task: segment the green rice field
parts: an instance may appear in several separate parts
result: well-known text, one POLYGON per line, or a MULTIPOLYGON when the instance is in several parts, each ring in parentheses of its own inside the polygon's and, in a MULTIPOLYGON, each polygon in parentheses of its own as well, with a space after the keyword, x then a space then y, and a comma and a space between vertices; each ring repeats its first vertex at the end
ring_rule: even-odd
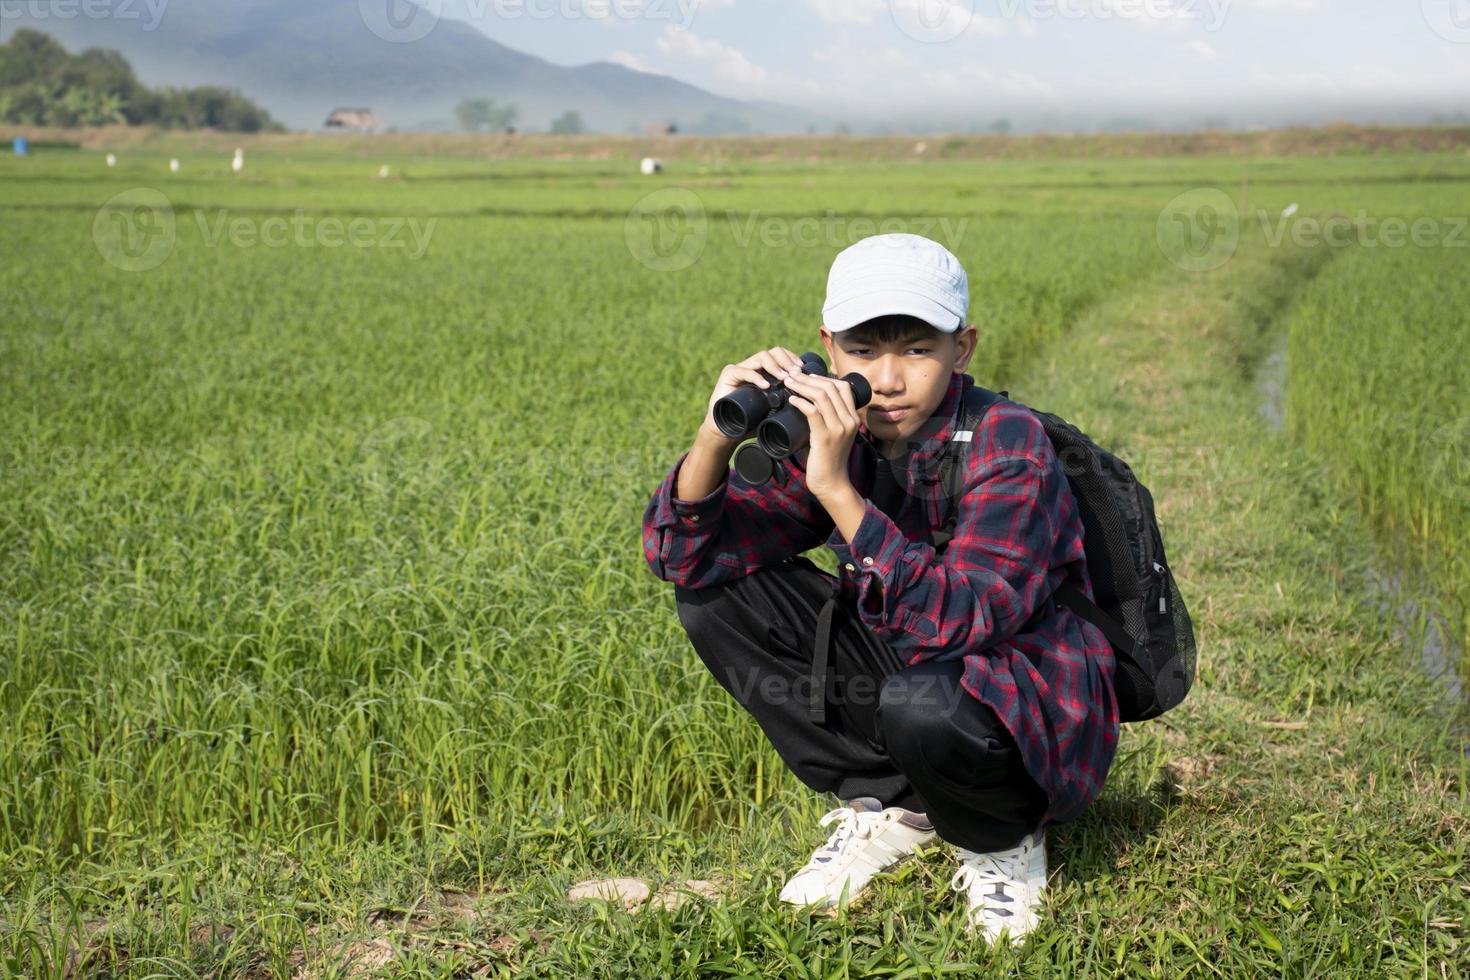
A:
POLYGON ((721 976, 760 977, 1105 976, 1462 977, 1470 974, 1470 816, 1463 650, 1470 639, 1470 230, 1470 156, 1462 153, 924 162, 671 160, 661 177, 641 178, 636 161, 363 156, 249 147, 244 172, 182 144, 123 150, 114 169, 95 150, 0 156, 0 968, 14 976, 721 976), (883 878, 866 907, 829 918, 778 905, 779 885, 826 835, 816 820, 835 803, 803 788, 695 657, 639 547, 647 496, 692 437, 719 367, 765 346, 813 347, 831 258, 857 237, 902 229, 942 240, 966 265, 980 341, 976 380, 1068 418, 1131 461, 1151 490, 1199 641, 1199 680, 1183 707, 1125 731, 1104 795, 1083 819, 1052 829, 1046 922, 1023 948, 988 950, 964 934, 946 847, 883 878), (665 909, 568 900, 576 882, 617 876, 714 882, 717 895, 665 909), (1278 425, 1263 404, 1261 372, 1284 351, 1278 425), (1438 623, 1438 678, 1406 621, 1438 623))

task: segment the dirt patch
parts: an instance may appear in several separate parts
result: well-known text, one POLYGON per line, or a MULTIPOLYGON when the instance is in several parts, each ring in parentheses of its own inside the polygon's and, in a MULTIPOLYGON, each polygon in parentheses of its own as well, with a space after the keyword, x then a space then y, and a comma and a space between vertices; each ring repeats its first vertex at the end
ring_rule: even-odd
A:
POLYGON ((693 900, 718 900, 728 893, 729 883, 700 879, 672 881, 654 891, 646 880, 638 878, 589 879, 574 886, 568 892, 569 901, 602 901, 614 903, 629 911, 647 908, 674 910, 693 900))

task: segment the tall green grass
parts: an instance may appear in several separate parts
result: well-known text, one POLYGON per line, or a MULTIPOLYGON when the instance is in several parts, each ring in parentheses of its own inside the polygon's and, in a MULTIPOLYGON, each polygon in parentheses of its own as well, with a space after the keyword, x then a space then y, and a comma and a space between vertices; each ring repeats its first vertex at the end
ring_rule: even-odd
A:
POLYGON ((1470 509, 1470 259, 1470 233, 1464 233, 1456 246, 1356 247, 1339 255, 1327 270, 1303 292, 1289 318, 1287 424, 1291 433, 1327 458, 1335 472, 1352 487, 1389 544, 1393 559, 1410 565, 1429 590, 1440 597, 1452 641, 1461 652, 1470 647, 1470 509))
MULTIPOLYGON (((776 879, 809 851, 824 802, 806 793, 696 659, 639 551, 638 521, 649 492, 691 437, 719 365, 763 346, 814 342, 827 268, 844 236, 808 245, 740 241, 743 220, 970 218, 951 244, 970 271, 982 382, 1044 384, 1043 403, 1114 439, 1191 442, 1161 506, 1183 521, 1177 552, 1198 571, 1204 672, 1199 712, 1131 735, 1097 813, 1057 836, 1063 917, 1030 966, 1107 972, 1144 961, 1159 975, 1197 967, 1198 945, 1239 970, 1283 966, 1296 953, 1361 971, 1446 957, 1450 936, 1406 937, 1409 880, 1448 918, 1459 908, 1433 876, 1463 856, 1439 796, 1447 778, 1421 720, 1377 708, 1411 702, 1358 662, 1386 647, 1330 581, 1304 588, 1315 652, 1274 673, 1303 625, 1271 605, 1276 585, 1328 547, 1236 498, 1297 485, 1258 463, 1270 455, 1235 413, 1241 337, 1260 324, 1219 296, 1292 289, 1293 273, 1228 266, 1222 285, 1181 283, 1154 244, 1155 220, 1169 197, 1202 181, 1233 184, 1235 162, 947 167, 739 168, 693 181, 709 221, 704 254, 677 273, 646 268, 627 247, 627 211, 652 187, 597 166, 424 165, 434 178, 379 182, 347 162, 252 159, 242 181, 207 171, 167 185, 130 159, 106 177, 84 156, 40 172, 37 159, 0 162, 0 567, 0 956, 12 972, 60 973, 70 932, 103 921, 115 932, 92 972, 292 972, 291 951, 325 941, 307 934, 429 901, 448 885, 484 891, 489 916, 417 963, 426 972, 468 965, 563 974, 814 973, 937 972, 973 954, 934 906, 943 866, 911 871, 880 900, 878 925, 799 921, 768 904, 776 879), (1328 820, 1312 807, 1326 774, 1308 769, 1260 798, 1231 784, 1211 806, 1177 809, 1156 778, 1168 753, 1241 751, 1227 766, 1247 782, 1262 770, 1259 719, 1316 711, 1310 746, 1351 738, 1350 777, 1381 780, 1370 811, 1328 820), (275 214, 440 218, 423 261, 389 249, 209 246, 190 209, 256 220, 275 214), (626 872, 728 877, 736 894, 730 906, 628 922, 566 906, 570 879, 626 872), (174 253, 157 270, 133 274, 103 262, 90 237, 98 206, 141 181, 168 191, 180 216, 174 253), (1243 835, 1238 815, 1298 808, 1311 819, 1243 835), (1389 836, 1358 854, 1325 858, 1313 849, 1336 834, 1389 836), (1427 773, 1412 788, 1391 752, 1423 752, 1427 773), (1211 856, 1217 830, 1253 862, 1226 867, 1211 856), (1148 854, 1154 832, 1189 848, 1180 864, 1148 854), (1369 930, 1382 946, 1336 953, 1334 943, 1369 930), (193 929, 227 922, 235 938, 211 947, 193 929), (1207 296, 1224 311, 1196 322, 1183 316, 1207 296), (1205 917, 1230 941, 1183 935, 1205 917), (1290 860, 1257 881, 1260 864, 1290 845, 1290 860), (1178 377, 1172 400, 1142 396, 1178 377), (1189 477, 1197 449, 1210 478, 1189 477), (1216 684, 1234 701, 1204 700, 1216 684)), ((1255 192, 1273 203, 1311 179, 1328 194, 1321 164, 1263 162, 1284 185, 1255 192)))
MULTIPOLYGON (((637 548, 638 517, 649 492, 691 435, 718 366, 769 344, 813 345, 828 265, 845 239, 775 247, 739 236, 750 216, 776 231, 811 214, 777 175, 765 210, 733 214, 710 204, 706 250, 687 270, 646 269, 627 248, 624 216, 454 216, 486 181, 449 178, 421 189, 444 213, 423 261, 386 249, 211 246, 189 210, 216 188, 205 176, 175 192, 178 245, 159 269, 135 274, 104 264, 89 238, 94 210, 118 185, 56 184, 67 203, 28 213, 11 230, 3 280, 4 364, 0 547, 7 559, 4 710, 10 722, 0 740, 0 846, 27 849, 36 868, 110 859, 135 836, 219 831, 274 840, 309 833, 340 842, 451 827, 491 815, 511 828, 578 809, 647 813, 684 825, 743 819, 740 802, 791 782, 694 663, 637 548)), ((1141 222, 1095 214, 1066 217, 1022 204, 1029 213, 972 215, 952 245, 971 269, 986 377, 1005 377, 1087 305, 1163 262, 1141 222)), ((254 220, 299 207, 322 213, 310 170, 283 167, 280 186, 257 185, 275 211, 228 210, 254 220)), ((361 213, 383 213, 392 196, 365 175, 352 193, 361 213)), ((626 208, 647 189, 610 191, 605 209, 626 208)), ((585 179, 577 174, 555 193, 574 203, 585 179)), ((901 198, 884 212, 901 221, 901 198)))

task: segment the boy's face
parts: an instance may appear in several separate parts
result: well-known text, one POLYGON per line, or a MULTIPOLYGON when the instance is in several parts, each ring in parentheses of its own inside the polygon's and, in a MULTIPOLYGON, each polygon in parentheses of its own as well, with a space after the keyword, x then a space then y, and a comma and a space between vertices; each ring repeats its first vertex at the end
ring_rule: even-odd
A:
POLYGON ((945 333, 914 317, 898 316, 872 321, 835 334, 823 327, 820 333, 832 367, 832 375, 840 377, 853 372, 861 373, 872 386, 873 396, 863 419, 874 438, 887 444, 914 436, 936 410, 946 394, 951 377, 966 370, 976 343, 976 329, 970 324, 953 333, 945 333))

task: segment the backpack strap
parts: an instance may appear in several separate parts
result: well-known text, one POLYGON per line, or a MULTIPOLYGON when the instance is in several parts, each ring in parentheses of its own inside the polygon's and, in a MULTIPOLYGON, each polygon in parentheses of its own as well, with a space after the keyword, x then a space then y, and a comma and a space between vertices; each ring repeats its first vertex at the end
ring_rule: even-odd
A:
POLYGON ((1053 594, 1058 602, 1100 629, 1115 650, 1122 651, 1137 661, 1143 641, 1133 635, 1117 620, 1084 594, 1072 581, 1068 580, 1059 585, 1053 594))
MULTIPOLYGON (((977 385, 968 390, 959 411, 959 417, 950 440, 943 450, 940 461, 940 483, 947 506, 944 527, 932 533, 933 546, 941 551, 953 538, 958 518, 958 503, 964 488, 963 456, 974 441, 984 419, 990 408, 1010 397, 1008 391, 993 392, 977 385)), ((1051 611, 1050 595, 1015 632, 1020 633, 1035 630, 1051 611)), ((1028 657, 1035 663, 1039 662, 1039 655, 1028 652, 1028 657)))
POLYGON ((933 544, 936 549, 942 549, 952 540, 957 522, 957 503, 962 492, 964 475, 963 458, 980 427, 988 410, 994 405, 1008 397, 1008 391, 994 392, 979 386, 973 386, 967 390, 960 406, 954 431, 942 451, 939 463, 940 484, 947 507, 944 527, 933 534, 933 544))

